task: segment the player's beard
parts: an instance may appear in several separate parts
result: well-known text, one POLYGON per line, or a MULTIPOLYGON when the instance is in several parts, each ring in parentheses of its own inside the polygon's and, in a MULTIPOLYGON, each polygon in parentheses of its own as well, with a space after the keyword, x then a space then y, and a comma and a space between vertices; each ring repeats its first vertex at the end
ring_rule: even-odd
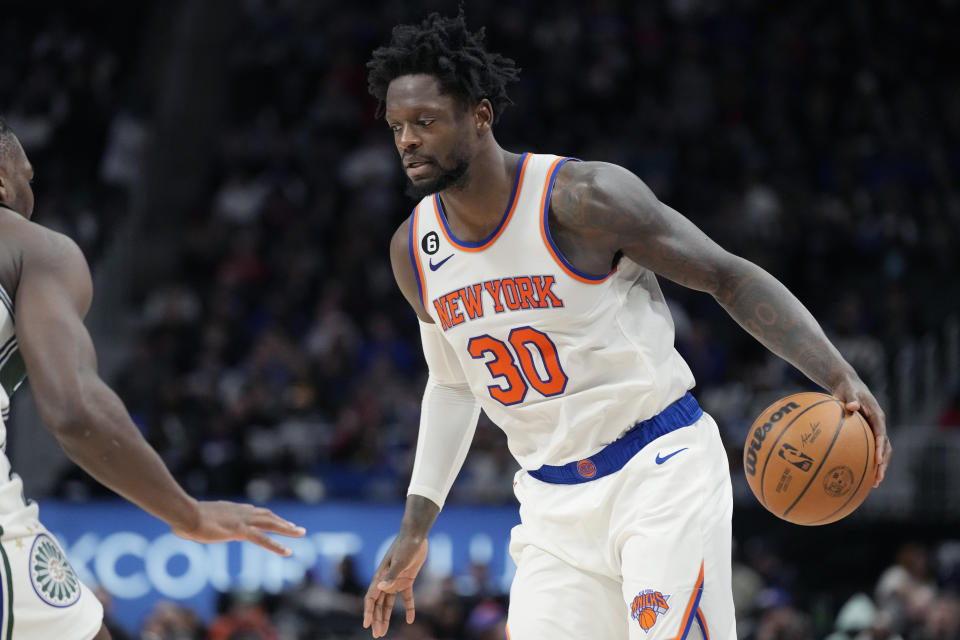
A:
POLYGON ((418 201, 430 195, 447 189, 463 187, 466 183, 469 161, 462 152, 454 155, 452 167, 448 168, 443 166, 439 162, 433 161, 439 172, 433 178, 415 183, 408 178, 405 191, 406 195, 418 201))

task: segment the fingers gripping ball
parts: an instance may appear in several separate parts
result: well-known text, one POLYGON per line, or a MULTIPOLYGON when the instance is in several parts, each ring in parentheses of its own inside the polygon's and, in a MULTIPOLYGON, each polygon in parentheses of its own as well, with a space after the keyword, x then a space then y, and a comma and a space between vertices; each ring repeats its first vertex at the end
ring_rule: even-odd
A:
POLYGON ((820 393, 801 393, 782 398, 765 409, 755 421, 748 434, 744 449, 744 469, 750 488, 763 506, 777 516, 792 523, 804 525, 821 525, 836 521, 850 514, 864 501, 872 486, 876 474, 875 441, 873 432, 859 412, 849 413, 838 398, 820 393))

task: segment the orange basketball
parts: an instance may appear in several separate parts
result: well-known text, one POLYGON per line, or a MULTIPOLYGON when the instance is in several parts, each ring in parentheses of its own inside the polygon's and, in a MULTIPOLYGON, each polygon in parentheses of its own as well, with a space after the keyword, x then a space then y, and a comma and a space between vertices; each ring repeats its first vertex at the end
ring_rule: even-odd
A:
POLYGON ((638 621, 641 627, 647 632, 657 622, 657 612, 652 609, 647 608, 640 610, 638 621))
POLYGON ((837 398, 825 394, 808 392, 787 396, 767 407, 754 422, 748 434, 744 449, 744 469, 750 488, 763 506, 776 516, 793 523, 803 525, 821 525, 839 520, 854 511, 865 499, 873 485, 876 474, 875 439, 872 430, 859 412, 849 413, 837 398))

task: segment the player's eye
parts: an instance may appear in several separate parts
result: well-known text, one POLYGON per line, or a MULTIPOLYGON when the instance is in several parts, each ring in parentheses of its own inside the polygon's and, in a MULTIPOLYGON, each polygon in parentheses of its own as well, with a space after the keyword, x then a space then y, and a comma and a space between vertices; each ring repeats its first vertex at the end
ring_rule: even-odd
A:
POLYGON ((417 122, 418 126, 426 127, 432 124, 435 121, 432 119, 422 119, 417 122))

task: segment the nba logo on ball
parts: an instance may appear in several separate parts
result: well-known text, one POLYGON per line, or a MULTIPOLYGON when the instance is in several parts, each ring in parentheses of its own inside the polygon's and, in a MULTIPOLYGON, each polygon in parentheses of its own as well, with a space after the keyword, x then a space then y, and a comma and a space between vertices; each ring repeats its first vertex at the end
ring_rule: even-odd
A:
POLYGON ((667 602, 670 596, 662 594, 662 592, 650 590, 642 590, 633 600, 631 606, 631 617, 638 622, 645 632, 649 632, 651 628, 655 625, 658 619, 659 615, 665 614, 669 609, 667 602))

